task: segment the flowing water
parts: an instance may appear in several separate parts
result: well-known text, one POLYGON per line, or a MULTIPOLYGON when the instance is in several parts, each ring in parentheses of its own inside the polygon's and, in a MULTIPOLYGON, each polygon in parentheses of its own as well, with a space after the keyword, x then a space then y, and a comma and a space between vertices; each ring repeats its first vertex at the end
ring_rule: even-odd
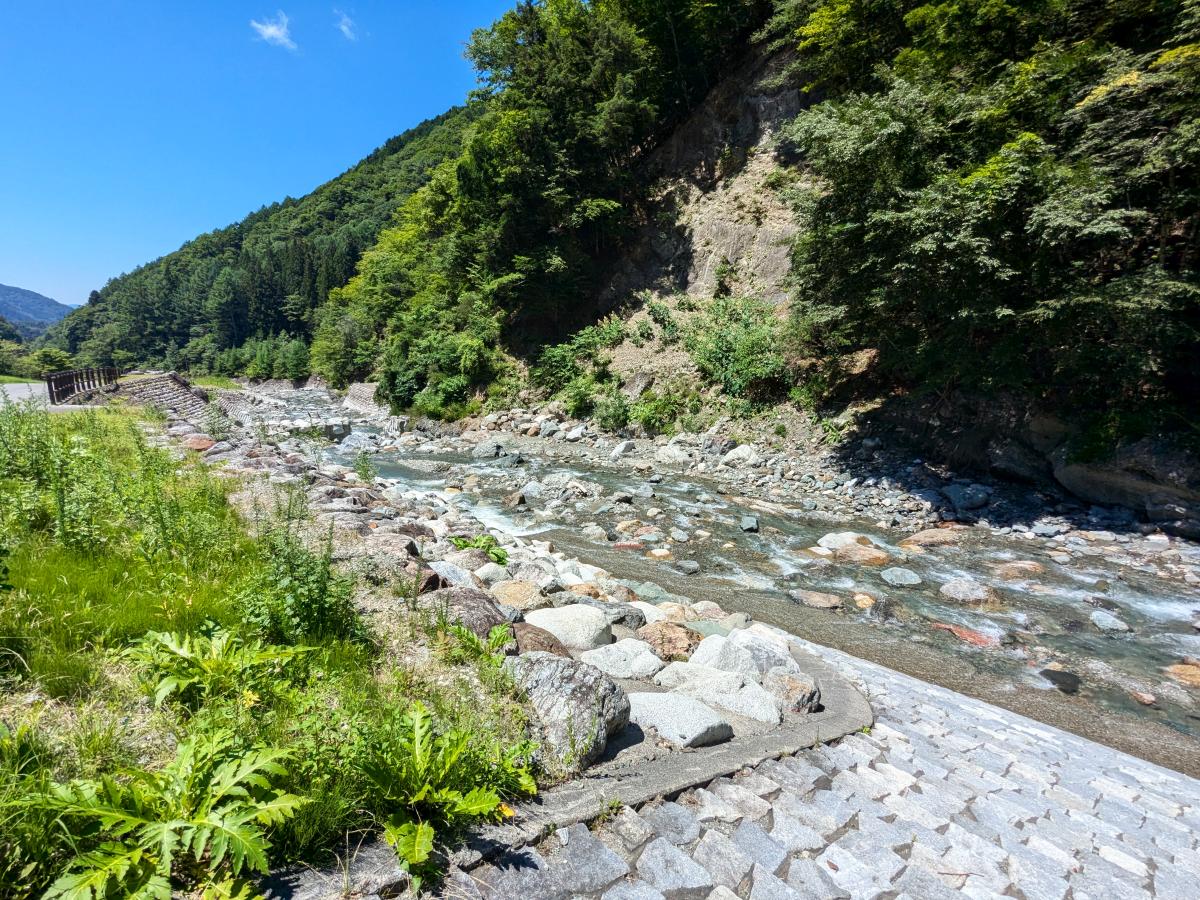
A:
MULTIPOLYGON (((835 524, 806 518, 804 511, 721 493, 711 482, 666 475, 646 498, 647 480, 629 469, 528 455, 520 468, 502 467, 441 446, 438 453, 422 449, 382 452, 373 457, 379 474, 403 487, 440 492, 448 502, 465 505, 483 525, 517 536, 537 536, 577 559, 606 568, 617 577, 649 582, 694 599, 712 599, 730 612, 741 611, 810 639, 982 698, 1176 767, 1200 771, 1200 720, 1188 690, 1165 677, 1161 670, 1185 655, 1200 655, 1200 637, 1192 625, 1200 605, 1200 591, 1161 576, 1153 555, 1163 546, 1138 534, 1067 538, 1055 544, 973 528, 961 545, 907 552, 897 545, 904 537, 851 519, 835 524), (864 533, 922 581, 908 588, 884 583, 880 567, 828 563, 807 551, 824 533, 850 530, 864 533), (666 562, 584 535, 582 525, 596 523, 610 530, 621 520, 648 519, 651 506, 663 510, 655 523, 674 557, 666 562), (548 479, 557 486, 574 479, 604 488, 601 497, 555 502, 556 488, 514 510, 503 501, 515 487, 548 479), (944 582, 965 576, 992 588, 999 600, 982 607, 958 605, 937 593, 944 582), (786 591, 796 586, 848 598, 842 611, 812 609, 791 601, 786 591), (994 573, 998 565, 1019 560, 1038 562, 1045 571, 1024 581, 1003 580, 994 573), (1101 633, 1088 619, 1098 607, 1113 612, 1132 628, 1129 634, 1111 636, 1101 633), (1072 671, 1083 680, 1080 692, 1067 697, 1040 673, 1048 666, 1072 671), (965 627, 999 644, 979 649, 931 626, 935 623, 965 627), (696 560, 701 571, 688 577, 673 567, 679 560, 696 560), (470 474, 479 476, 479 489, 461 493, 454 487, 470 474), (1151 709, 1130 696, 1133 690, 1152 692, 1158 701, 1151 709), (868 610, 847 602, 858 591, 877 600, 868 610), (633 505, 606 500, 617 490, 636 494, 633 505), (745 533, 739 525, 746 515, 758 518, 758 533, 745 533), (688 533, 686 543, 667 542, 672 528, 688 533), (1054 561, 1065 550, 1079 552, 1066 562, 1054 561), (697 541, 698 528, 713 536, 697 541)), ((327 461, 352 466, 355 453, 335 446, 324 453, 327 461)), ((1184 563, 1200 563, 1200 547, 1174 544, 1184 563)), ((655 535, 639 538, 653 548, 655 535)))

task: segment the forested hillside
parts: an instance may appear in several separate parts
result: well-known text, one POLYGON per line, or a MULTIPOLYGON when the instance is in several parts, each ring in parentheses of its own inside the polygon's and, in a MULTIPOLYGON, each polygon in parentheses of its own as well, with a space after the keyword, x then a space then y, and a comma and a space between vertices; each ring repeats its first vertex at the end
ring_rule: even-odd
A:
MULTIPOLYGON (((1200 282, 1197 277, 1200 32, 1199 0, 952 0, 932 4, 900 0, 669 0, 527 1, 471 37, 467 52, 483 84, 466 109, 412 131, 313 195, 265 211, 110 284, 54 336, 87 361, 164 361, 176 366, 260 375, 297 374, 311 366, 335 384, 374 377, 393 406, 450 417, 528 387, 566 397, 580 413, 613 396, 617 381, 605 365, 605 348, 632 337, 620 320, 595 328, 599 290, 639 229, 673 227, 644 163, 755 44, 790 62, 781 78, 804 93, 804 108, 770 147, 719 147, 712 191, 752 153, 771 152, 777 171, 768 181, 797 217, 787 316, 752 296, 713 296, 682 323, 657 307, 635 338, 686 349, 710 392, 737 400, 746 411, 777 401, 819 405, 845 379, 844 359, 866 360, 875 390, 960 387, 1028 396, 1087 418, 1109 442, 1154 429, 1193 429, 1200 382, 1200 282)), ((648 423, 665 428, 686 404, 661 395, 648 423)), ((738 259, 716 281, 728 295, 738 259)))
POLYGON ((29 338, 37 336, 53 323, 61 319, 70 312, 71 308, 39 293, 26 289, 0 284, 0 316, 15 327, 23 337, 29 338))
POLYGON ((89 362, 126 364, 156 362, 176 368, 269 376, 276 356, 307 372, 307 354, 285 353, 289 337, 307 342, 316 309, 330 290, 348 281, 363 250, 370 247, 403 200, 420 187, 438 164, 458 151, 462 133, 475 114, 458 107, 393 138, 353 168, 300 199, 288 199, 255 212, 236 224, 198 237, 175 252, 111 281, 89 298, 89 303, 52 331, 49 340, 89 362))

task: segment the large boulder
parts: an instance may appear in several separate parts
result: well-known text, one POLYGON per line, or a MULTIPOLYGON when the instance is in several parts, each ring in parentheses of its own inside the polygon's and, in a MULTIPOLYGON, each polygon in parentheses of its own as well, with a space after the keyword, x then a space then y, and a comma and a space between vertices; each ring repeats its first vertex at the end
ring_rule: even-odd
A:
POLYGON ((685 694, 702 698, 707 695, 735 691, 745 683, 746 676, 740 673, 722 670, 710 666, 687 662, 672 662, 660 671, 654 678, 655 683, 665 688, 685 694))
POLYGON ((429 567, 439 575, 443 581, 453 586, 474 587, 482 588, 484 585, 482 581, 470 571, 460 566, 445 560, 437 560, 429 562, 429 567))
POLYGON ((672 693, 633 693, 628 696, 630 721, 644 729, 652 729, 666 740, 680 747, 699 747, 722 742, 731 739, 734 731, 727 721, 702 702, 694 698, 672 693))
POLYGON ((753 657, 746 649, 732 643, 729 638, 718 634, 714 634, 704 638, 696 648, 689 660, 693 663, 729 672, 734 672, 757 678, 760 670, 753 657))
POLYGON ((505 666, 517 684, 525 691, 542 735, 542 746, 554 759, 558 768, 568 773, 577 773, 602 755, 610 737, 621 731, 630 720, 630 701, 614 681, 594 666, 542 652, 532 652, 506 659, 505 666))
POLYGON ((758 465, 761 460, 760 456, 751 445, 740 445, 730 450, 721 457, 721 464, 731 468, 752 467, 758 465))
POLYGON ((567 606, 529 611, 525 617, 526 621, 551 633, 570 649, 580 651, 591 650, 613 642, 613 637, 608 619, 602 611, 588 605, 574 604, 567 606))
POLYGON ((890 558, 887 552, 875 545, 867 536, 853 532, 829 533, 819 540, 817 545, 832 552, 834 561, 854 563, 862 565, 886 565, 890 558))
POLYGON ((622 679, 640 679, 649 678, 663 668, 664 662, 654 653, 646 642, 634 639, 626 639, 582 653, 579 657, 581 661, 595 666, 612 677, 622 679))
POLYGON ((494 459, 510 455, 510 450, 506 442, 488 437, 476 444, 471 453, 472 457, 476 459, 494 459))
POLYGON ((486 637, 494 626, 508 623, 510 619, 488 592, 477 588, 465 586, 453 586, 418 595, 417 602, 419 608, 436 616, 444 615, 449 621, 459 623, 480 637, 486 637))
POLYGON ((956 511, 969 511, 982 508, 989 503, 991 492, 990 488, 977 484, 951 484, 942 489, 942 493, 951 503, 956 511))

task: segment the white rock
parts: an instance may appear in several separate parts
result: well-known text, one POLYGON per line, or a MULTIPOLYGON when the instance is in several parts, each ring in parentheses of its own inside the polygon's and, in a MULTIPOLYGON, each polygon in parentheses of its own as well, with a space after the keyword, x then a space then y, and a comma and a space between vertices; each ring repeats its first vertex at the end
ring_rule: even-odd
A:
POLYGON ((743 444, 736 447, 727 452, 721 459, 721 464, 733 468, 756 466, 762 459, 752 446, 743 444))
POLYGON ((630 440, 625 440, 617 444, 610 453, 610 458, 615 460, 629 453, 633 452, 636 446, 634 441, 630 440))
POLYGON ((644 615, 647 624, 652 624, 658 622, 667 620, 667 614, 654 605, 645 601, 638 600, 628 604, 640 610, 644 615))
POLYGON ((566 606, 529 611, 525 616, 525 621, 549 632, 559 639, 567 648, 575 650, 590 650, 613 642, 613 636, 607 618, 601 610, 583 604, 574 604, 566 606))
POLYGON ((759 669, 750 653, 743 648, 733 644, 726 637, 719 635, 710 635, 701 641, 689 659, 690 662, 730 672, 735 672, 757 678, 759 669))
POLYGON ((1113 614, 1103 610, 1096 610, 1091 614, 1090 619, 1093 625, 1102 632, 1111 633, 1120 633, 1127 632, 1131 630, 1130 626, 1120 618, 1113 614))
POLYGON ((638 692, 627 694, 630 705, 630 721, 644 729, 652 728, 663 738, 681 747, 696 747, 719 743, 730 739, 734 732, 727 721, 709 707, 697 699, 672 693, 656 693, 638 692))
POLYGON ((729 645, 742 650, 751 657, 755 669, 754 674, 760 675, 773 668, 782 668, 787 671, 800 671, 800 667, 793 658, 786 643, 765 634, 747 629, 733 631, 728 637, 729 645))
POLYGON ((655 460, 660 463, 665 464, 685 464, 690 462, 692 458, 692 454, 684 447, 674 444, 669 444, 658 449, 655 454, 655 460))
POLYGON ((735 691, 745 683, 745 676, 740 673, 726 671, 709 666, 688 662, 673 662, 661 670, 654 678, 654 682, 663 687, 694 696, 702 697, 704 693, 726 693, 735 691))
POLYGON ((612 644, 582 653, 579 658, 583 662, 593 665, 612 677, 624 679, 649 678, 663 668, 664 663, 651 649, 649 644, 640 640, 628 638, 612 644))
POLYGON ((747 680, 742 687, 732 692, 713 694, 705 699, 708 703, 738 715, 775 725, 781 720, 781 704, 779 700, 754 680, 747 680))

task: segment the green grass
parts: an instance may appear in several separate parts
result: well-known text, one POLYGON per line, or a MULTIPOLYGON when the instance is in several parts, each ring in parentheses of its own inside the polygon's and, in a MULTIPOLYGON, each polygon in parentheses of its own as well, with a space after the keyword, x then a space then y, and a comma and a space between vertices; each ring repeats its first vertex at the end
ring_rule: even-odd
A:
POLYGON ((9 375, 0 375, 0 384, 16 384, 37 383, 38 380, 25 377, 9 375))
MULTIPOLYGON (((385 796, 373 787, 381 762, 398 772, 408 764, 403 754, 379 755, 401 714, 419 700, 431 710, 434 735, 459 733, 473 762, 463 776, 508 798, 528 790, 524 716, 510 681, 489 660, 456 660, 436 652, 420 665, 398 666, 355 611, 352 580, 331 570, 330 547, 307 547, 298 536, 306 514, 303 491, 284 489, 251 532, 227 502, 236 480, 220 477, 193 457, 181 461, 145 441, 150 422, 121 407, 56 417, 27 403, 0 406, 0 900, 39 896, 64 877, 84 877, 104 854, 138 852, 132 834, 114 834, 90 800, 66 813, 53 805, 64 796, 119 798, 157 809, 177 825, 165 785, 182 764, 176 754, 222 735, 222 753, 249 759, 264 750, 283 762, 271 776, 273 788, 304 797, 263 826, 272 864, 298 859, 309 865, 335 865, 335 852, 385 821, 395 829, 435 814, 420 778, 385 796), (50 784, 92 779, 80 791, 48 794, 50 784), (116 794, 99 787, 96 778, 115 778, 116 794), (212 636, 223 631, 237 639, 219 644, 212 636), (137 801, 127 790, 150 792, 137 801)), ((233 874, 226 863, 203 861, 171 866, 170 883, 179 895, 233 874)), ((396 650, 415 640, 444 646, 447 626, 400 618, 389 637, 396 650)), ((111 898, 136 893, 154 873, 143 864, 97 895, 111 898)), ((446 841, 473 815, 500 815, 490 802, 471 814, 442 812, 437 838, 446 841)), ((404 852, 426 874, 437 857, 424 857, 424 842, 404 852)), ((205 797, 184 798, 189 809, 205 797)))
POLYGON ((187 379, 194 385, 207 388, 234 390, 241 389, 242 385, 230 377, 214 375, 197 375, 187 374, 187 379))

